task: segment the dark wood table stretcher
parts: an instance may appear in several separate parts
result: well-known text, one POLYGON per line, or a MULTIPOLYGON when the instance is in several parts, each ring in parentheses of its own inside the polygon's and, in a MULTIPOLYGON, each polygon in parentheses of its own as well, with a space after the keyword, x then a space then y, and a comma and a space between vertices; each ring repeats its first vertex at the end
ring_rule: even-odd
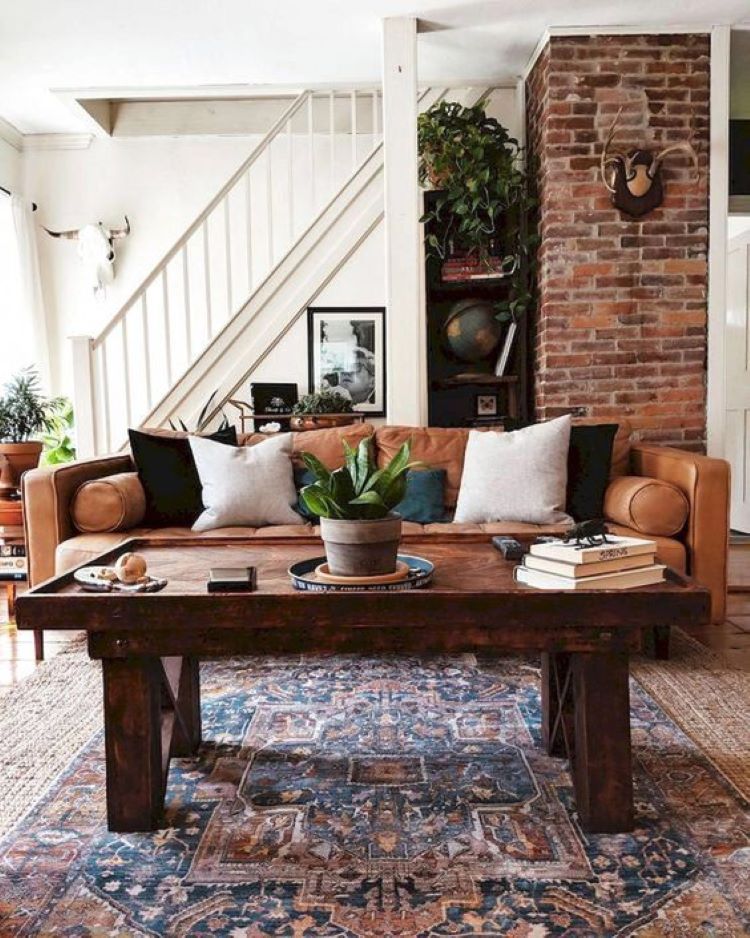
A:
POLYGON ((431 559, 436 566, 433 586, 412 592, 300 593, 291 588, 286 571, 291 563, 323 553, 318 540, 136 539, 97 559, 105 564, 127 549, 145 554, 150 573, 170 579, 161 593, 133 595, 83 593, 69 573, 40 585, 17 599, 18 628, 86 630, 90 658, 102 659, 109 829, 115 831, 151 830, 160 826, 171 758, 193 755, 201 743, 199 660, 239 654, 334 653, 503 653, 542 652, 542 738, 549 754, 570 758, 578 812, 583 829, 593 832, 621 832, 633 828, 633 810, 628 673, 628 655, 641 649, 643 632, 658 627, 709 622, 709 592, 672 573, 664 584, 624 591, 549 592, 528 589, 513 583, 512 568, 482 535, 409 540, 408 551, 431 559), (257 566, 258 592, 246 594, 207 594, 206 583, 210 567, 257 566))

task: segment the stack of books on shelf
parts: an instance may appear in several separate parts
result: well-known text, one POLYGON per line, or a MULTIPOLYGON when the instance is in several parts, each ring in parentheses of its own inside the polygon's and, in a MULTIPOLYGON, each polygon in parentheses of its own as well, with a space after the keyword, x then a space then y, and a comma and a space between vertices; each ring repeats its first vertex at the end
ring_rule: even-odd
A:
POLYGON ((447 258, 441 266, 441 278, 444 283, 499 279, 509 276, 504 267, 503 258, 498 256, 490 256, 484 261, 475 256, 463 256, 447 258))
POLYGON ((514 580, 525 585, 542 589, 559 590, 596 589, 621 589, 646 586, 663 581, 666 566, 655 562, 656 543, 651 540, 632 537, 608 535, 607 542, 593 546, 582 546, 560 540, 532 544, 520 564, 514 571, 514 580))
POLYGON ((27 577, 27 562, 23 523, 22 509, 20 501, 2 499, 0 503, 0 582, 26 581, 27 577))

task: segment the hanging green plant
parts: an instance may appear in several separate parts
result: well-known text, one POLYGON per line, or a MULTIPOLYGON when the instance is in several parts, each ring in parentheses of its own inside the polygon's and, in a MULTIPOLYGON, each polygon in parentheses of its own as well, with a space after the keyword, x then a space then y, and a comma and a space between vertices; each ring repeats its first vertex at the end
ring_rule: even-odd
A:
POLYGON ((539 240, 529 221, 536 203, 532 194, 518 142, 500 122, 487 115, 482 101, 471 108, 443 100, 418 117, 419 172, 422 185, 436 190, 435 196, 421 221, 428 225, 426 243, 427 255, 444 261, 450 255, 464 254, 493 269, 497 256, 509 283, 508 297, 497 304, 499 319, 515 319, 527 311, 531 303, 530 274, 539 240))

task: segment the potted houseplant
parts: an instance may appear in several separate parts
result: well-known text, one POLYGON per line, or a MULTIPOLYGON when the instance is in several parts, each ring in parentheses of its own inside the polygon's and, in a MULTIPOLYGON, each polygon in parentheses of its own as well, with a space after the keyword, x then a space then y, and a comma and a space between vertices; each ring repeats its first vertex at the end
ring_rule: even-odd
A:
POLYGON ((354 409, 351 399, 335 390, 323 390, 305 395, 294 405, 290 425, 293 430, 309 430, 345 426, 354 422, 354 409))
POLYGON ((508 281, 507 297, 495 304, 500 321, 519 318, 531 305, 530 274, 538 239, 528 220, 536 203, 531 190, 518 142, 500 122, 488 116, 482 101, 470 108, 454 102, 441 101, 418 117, 419 174, 422 185, 436 190, 421 221, 427 225, 426 248, 428 257, 444 262, 444 279, 470 279, 472 267, 476 276, 486 276, 488 272, 508 281))
POLYGON ((6 384, 0 399, 0 496, 8 497, 15 494, 22 473, 37 466, 44 443, 36 438, 39 434, 53 432, 55 426, 54 419, 65 406, 64 398, 47 398, 42 394, 38 374, 32 369, 26 369, 13 377, 6 384))
POLYGON ((360 442, 356 450, 344 440, 345 465, 333 471, 329 470, 312 453, 304 452, 300 456, 316 480, 301 490, 301 497, 310 512, 320 517, 320 526, 330 572, 335 575, 357 577, 392 573, 396 570, 398 547, 401 536, 402 518, 392 509, 403 500, 406 490, 406 472, 417 464, 410 462, 410 445, 406 442, 385 467, 378 469, 373 450, 372 439, 368 437, 360 442))

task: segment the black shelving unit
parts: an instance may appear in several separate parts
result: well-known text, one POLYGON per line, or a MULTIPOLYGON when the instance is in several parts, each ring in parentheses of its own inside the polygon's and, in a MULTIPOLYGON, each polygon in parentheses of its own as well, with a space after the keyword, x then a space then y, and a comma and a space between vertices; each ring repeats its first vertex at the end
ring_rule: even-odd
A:
MULTIPOLYGON (((519 320, 513 348, 505 374, 499 377, 494 374, 497 353, 485 361, 470 365, 454 358, 443 340, 443 327, 455 302, 466 299, 502 300, 507 294, 508 284, 506 277, 444 282, 441 277, 441 262, 433 257, 426 260, 426 289, 428 400, 428 422, 430 426, 473 426, 476 422, 476 395, 483 393, 497 394, 499 399, 498 423, 514 424, 527 422, 529 411, 528 325, 526 316, 519 320)), ((427 191, 424 197, 426 210, 436 195, 427 191)), ((424 236, 431 233, 427 224, 424 236)))

